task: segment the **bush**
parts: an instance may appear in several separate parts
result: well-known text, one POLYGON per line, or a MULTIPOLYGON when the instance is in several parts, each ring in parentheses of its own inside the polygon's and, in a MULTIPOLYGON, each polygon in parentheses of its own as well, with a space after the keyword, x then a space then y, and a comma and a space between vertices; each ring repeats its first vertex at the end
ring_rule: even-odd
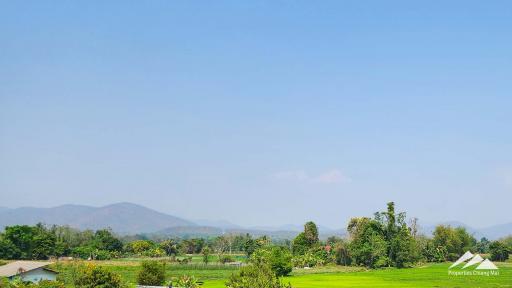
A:
POLYGON ((512 235, 505 237, 500 239, 499 241, 503 243, 508 247, 509 251, 512 251, 512 235))
POLYGON ((21 280, 20 278, 16 278, 10 282, 6 279, 0 279, 0 288, 65 288, 65 285, 63 283, 56 281, 43 280, 37 283, 26 282, 21 280))
POLYGON ((142 253, 143 256, 145 256, 153 258, 164 257, 166 254, 164 250, 160 248, 156 247, 157 248, 153 248, 142 253))
POLYGON ((73 249, 72 248, 71 255, 74 257, 83 259, 87 259, 90 257, 92 258, 94 250, 92 247, 86 246, 80 246, 73 249))
POLYGON ((231 288, 291 288, 290 284, 286 285, 282 284, 278 277, 268 264, 259 263, 246 266, 241 268, 238 273, 232 274, 226 284, 226 287, 231 288))
POLYGON ((176 260, 179 264, 183 264, 184 265, 189 263, 192 262, 192 257, 187 257, 182 259, 176 258, 176 260))
POLYGON ((203 257, 203 262, 206 266, 209 262, 209 256, 211 252, 211 249, 207 246, 203 247, 203 248, 201 252, 203 257))
POLYGON ((435 246, 435 245, 432 239, 427 238, 424 236, 418 238, 417 242, 419 246, 420 252, 423 258, 428 262, 444 262, 447 257, 448 251, 447 253, 446 247, 440 246, 435 246))
POLYGON ((155 245, 152 241, 146 240, 137 240, 127 244, 126 251, 129 252, 139 255, 144 255, 145 253, 149 253, 150 250, 155 247, 155 245))
POLYGON ((341 265, 347 266, 351 264, 352 260, 350 255, 349 246, 347 243, 343 242, 339 242, 335 244, 334 249, 334 255, 336 264, 341 265))
POLYGON ((307 267, 313 267, 317 265, 317 260, 312 252, 309 251, 304 254, 293 257, 292 262, 293 266, 302 268, 307 267))
POLYGON ((118 288, 125 287, 122 282, 121 278, 118 274, 111 272, 104 268, 100 266, 88 265, 80 269, 76 278, 73 283, 75 287, 88 288, 118 288))
POLYGON ((141 271, 137 274, 137 283, 140 285, 155 286, 159 286, 163 284, 165 280, 165 264, 157 261, 143 261, 141 265, 142 267, 141 271))
POLYGON ((97 250, 93 252, 93 258, 96 260, 109 260, 111 259, 111 255, 109 251, 103 250, 97 250))
POLYGON ((43 280, 38 283, 37 287, 44 288, 65 288, 65 286, 63 283, 56 281, 43 280))
POLYGON ((223 264, 228 263, 235 262, 235 260, 232 256, 226 255, 222 255, 220 256, 219 257, 219 262, 223 264))
POLYGON ((256 250, 251 257, 251 262, 258 264, 267 264, 271 269, 277 276, 285 276, 289 274, 292 270, 292 254, 287 248, 278 246, 270 246, 256 250))
POLYGON ((171 282, 169 286, 173 287, 175 286, 183 288, 195 288, 199 286, 197 279, 193 276, 184 275, 180 277, 171 282))

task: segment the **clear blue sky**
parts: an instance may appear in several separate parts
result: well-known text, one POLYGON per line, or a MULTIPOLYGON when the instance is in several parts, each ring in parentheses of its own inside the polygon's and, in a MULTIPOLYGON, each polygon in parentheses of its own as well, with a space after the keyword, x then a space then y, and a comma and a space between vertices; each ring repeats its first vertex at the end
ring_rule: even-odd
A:
POLYGON ((509 213, 512 200, 512 3, 508 1, 0 1, 0 206, 53 206, 68 203, 98 205, 128 201, 187 218, 226 219, 242 225, 274 225, 314 220, 331 227, 343 227, 350 216, 364 216, 385 208, 386 201, 394 200, 399 208, 427 223, 456 219, 478 227, 512 221, 509 213))

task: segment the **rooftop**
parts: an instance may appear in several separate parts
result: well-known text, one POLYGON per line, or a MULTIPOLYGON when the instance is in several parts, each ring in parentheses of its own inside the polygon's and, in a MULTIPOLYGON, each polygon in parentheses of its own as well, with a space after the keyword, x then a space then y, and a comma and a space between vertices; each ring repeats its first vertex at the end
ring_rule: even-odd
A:
POLYGON ((14 276, 20 273, 21 272, 25 272, 33 270, 50 265, 53 262, 31 261, 15 261, 2 266, 0 266, 0 277, 9 277, 14 276))

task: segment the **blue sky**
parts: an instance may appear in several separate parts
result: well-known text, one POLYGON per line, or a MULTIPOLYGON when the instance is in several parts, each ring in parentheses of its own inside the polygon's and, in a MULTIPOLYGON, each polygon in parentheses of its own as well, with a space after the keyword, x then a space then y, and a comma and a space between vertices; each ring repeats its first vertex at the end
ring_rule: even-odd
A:
POLYGON ((53 206, 67 203, 100 205, 127 200, 189 219, 226 219, 241 225, 299 224, 310 219, 331 227, 343 227, 351 216, 366 216, 384 208, 389 200, 424 223, 459 220, 478 227, 512 221, 508 213, 512 199, 512 98, 511 94, 512 56, 512 4, 508 1, 54 1, 0 1, 0 206, 53 206))

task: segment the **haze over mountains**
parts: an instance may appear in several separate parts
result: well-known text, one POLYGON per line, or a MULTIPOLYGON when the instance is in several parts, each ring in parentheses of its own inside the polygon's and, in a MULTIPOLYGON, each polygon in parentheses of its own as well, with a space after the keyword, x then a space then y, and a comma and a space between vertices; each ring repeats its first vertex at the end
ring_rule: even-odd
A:
MULTIPOLYGON (((22 207, 13 209, 0 207, 0 228, 11 225, 22 224, 33 225, 39 223, 65 225, 80 229, 95 229, 110 228, 117 233, 124 234, 133 234, 150 233, 186 237, 200 237, 220 235, 224 233, 249 233, 256 236, 267 235, 277 238, 294 238, 302 229, 302 225, 286 225, 275 227, 258 226, 254 227, 243 227, 226 221, 208 220, 199 220, 191 221, 156 211, 143 206, 131 203, 118 203, 100 207, 95 207, 80 205, 64 205, 51 208, 22 207)), ((512 223, 497 225, 480 229, 476 229, 457 221, 439 223, 448 225, 464 227, 477 238, 486 237, 490 239, 495 239, 512 234, 512 223)), ((345 229, 332 229, 319 225, 320 237, 325 238, 332 235, 341 236, 346 234, 345 229)), ((427 225, 420 228, 423 233, 429 235, 434 229, 436 225, 427 225)))
POLYGON ((40 222, 48 224, 68 225, 75 228, 84 229, 97 229, 109 227, 114 231, 118 233, 130 234, 141 233, 148 233, 171 227, 196 225, 193 223, 183 219, 162 213, 156 211, 142 206, 130 203, 118 203, 101 207, 95 207, 79 205, 66 205, 50 208, 46 208, 24 207, 13 209, 0 210, 0 227, 16 224, 28 224, 32 225, 40 222))

